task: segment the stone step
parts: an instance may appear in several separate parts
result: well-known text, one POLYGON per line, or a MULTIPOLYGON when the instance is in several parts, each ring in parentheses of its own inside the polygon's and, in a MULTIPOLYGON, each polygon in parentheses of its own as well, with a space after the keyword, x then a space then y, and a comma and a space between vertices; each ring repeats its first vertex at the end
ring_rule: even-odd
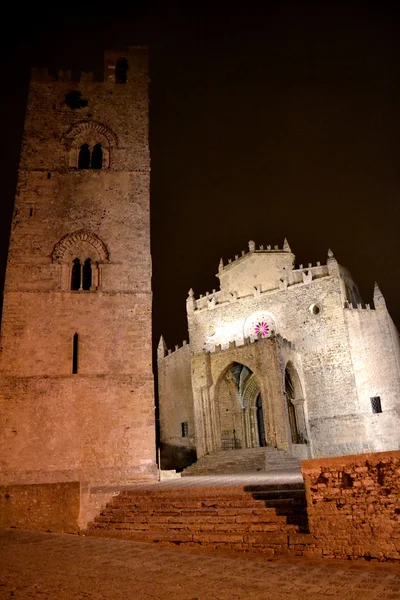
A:
MULTIPOLYGON (((274 532, 283 531, 287 533, 295 533, 299 531, 298 526, 293 524, 281 526, 279 523, 221 523, 205 522, 198 520, 193 522, 181 523, 183 522, 171 523, 167 523, 157 522, 157 530, 171 532, 190 532, 194 533, 201 532, 227 532, 231 533, 268 532, 274 532)), ((112 528, 113 530, 124 531, 154 531, 154 523, 115 523, 112 528)), ((109 524, 103 523, 98 523, 95 529, 109 529, 109 524)))
POLYGON ((219 493, 211 494, 197 490, 190 492, 184 490, 172 493, 155 495, 138 495, 127 492, 123 492, 109 504, 115 505, 117 503, 120 505, 126 504, 139 507, 144 505, 159 506, 169 506, 173 503, 180 503, 185 507, 188 502, 203 503, 209 503, 236 502, 256 503, 262 501, 263 499, 297 497, 304 497, 304 486, 302 484, 291 487, 255 486, 248 486, 245 497, 242 493, 225 492, 221 487, 219 493))
POLYGON ((204 548, 218 548, 246 552, 266 553, 279 556, 291 555, 290 547, 297 548, 301 545, 307 549, 307 544, 313 544, 313 537, 309 534, 301 534, 290 532, 249 532, 241 533, 219 532, 189 532, 143 531, 119 530, 110 531, 98 529, 88 531, 87 534, 92 536, 122 539, 134 541, 157 543, 161 545, 169 545, 204 548))
POLYGON ((195 475, 204 475, 230 473, 266 471, 272 471, 284 469, 300 469, 300 461, 296 458, 283 451, 269 447, 264 448, 258 448, 235 450, 217 451, 203 456, 195 463, 188 467, 182 472, 182 476, 195 475))
POLYGON ((167 489, 157 487, 123 491, 112 499, 88 527, 87 535, 92 535, 172 545, 202 548, 223 548, 245 552, 256 551, 265 552, 268 547, 270 555, 278 554, 284 547, 288 552, 290 536, 295 540, 293 548, 301 548, 301 532, 308 530, 303 483, 281 486, 274 484, 236 486, 185 487, 177 485, 167 489))

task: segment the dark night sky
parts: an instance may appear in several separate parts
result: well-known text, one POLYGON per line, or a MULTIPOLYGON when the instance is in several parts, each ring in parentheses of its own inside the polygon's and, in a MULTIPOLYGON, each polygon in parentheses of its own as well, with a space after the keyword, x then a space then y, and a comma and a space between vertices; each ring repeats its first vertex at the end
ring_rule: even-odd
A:
POLYGON ((74 17, 42 11, 18 19, 18 27, 4 32, 1 41, 3 59, 1 104, 2 156, 1 230, 0 255, 4 266, 12 208, 30 65, 91 70, 101 74, 103 48, 147 43, 150 47, 151 86, 152 238, 155 343, 163 332, 169 348, 186 337, 185 299, 190 286, 198 294, 219 286, 214 276, 221 255, 225 261, 247 247, 249 238, 260 244, 280 244, 286 235, 299 263, 324 262, 330 246, 340 262, 350 269, 367 303, 371 301, 374 280, 378 281, 395 322, 400 326, 400 287, 397 263, 400 248, 399 225, 400 162, 399 157, 400 124, 399 17, 389 3, 319 3, 283 2, 262 12, 217 10, 198 12, 182 12, 174 2, 167 9, 139 2, 120 18, 95 15, 93 9, 74 17))

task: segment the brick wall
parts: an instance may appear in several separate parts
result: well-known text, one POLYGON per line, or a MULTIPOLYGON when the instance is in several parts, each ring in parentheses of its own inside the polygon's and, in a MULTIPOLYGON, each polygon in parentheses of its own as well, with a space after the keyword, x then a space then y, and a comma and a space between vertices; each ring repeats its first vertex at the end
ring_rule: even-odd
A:
POLYGON ((11 527, 19 529, 39 531, 47 531, 63 533, 70 533, 79 531, 78 522, 80 506, 80 482, 67 482, 62 483, 31 485, 20 485, 0 486, 0 528, 7 528, 11 527))
POLYGON ((310 553, 329 558, 363 558, 375 560, 400 560, 400 451, 393 451, 302 461, 302 469, 306 488, 308 516, 310 531, 314 539, 314 548, 310 553))

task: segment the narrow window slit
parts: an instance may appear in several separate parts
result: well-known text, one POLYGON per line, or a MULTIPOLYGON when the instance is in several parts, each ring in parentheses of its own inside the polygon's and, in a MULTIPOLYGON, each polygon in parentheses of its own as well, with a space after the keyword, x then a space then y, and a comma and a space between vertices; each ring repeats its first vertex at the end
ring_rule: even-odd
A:
POLYGON ((78 333, 75 333, 73 337, 73 347, 72 368, 72 374, 77 374, 78 372, 78 333))

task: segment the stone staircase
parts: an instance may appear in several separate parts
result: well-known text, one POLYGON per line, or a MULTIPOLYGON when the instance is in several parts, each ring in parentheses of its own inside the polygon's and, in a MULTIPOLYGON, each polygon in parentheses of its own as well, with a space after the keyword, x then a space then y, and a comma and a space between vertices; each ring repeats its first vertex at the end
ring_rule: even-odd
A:
POLYGON ((108 537, 192 548, 225 549, 246 552, 260 552, 270 555, 301 555, 312 543, 312 537, 307 532, 307 517, 303 483, 293 483, 282 486, 271 484, 235 487, 179 487, 167 489, 155 485, 151 488, 124 490, 112 499, 89 526, 84 534, 92 536, 108 537))
POLYGON ((300 470, 300 460, 286 452, 272 447, 264 447, 262 448, 238 449, 213 452, 203 456, 198 461, 187 468, 182 472, 182 476, 240 473, 261 471, 294 470, 300 470))

